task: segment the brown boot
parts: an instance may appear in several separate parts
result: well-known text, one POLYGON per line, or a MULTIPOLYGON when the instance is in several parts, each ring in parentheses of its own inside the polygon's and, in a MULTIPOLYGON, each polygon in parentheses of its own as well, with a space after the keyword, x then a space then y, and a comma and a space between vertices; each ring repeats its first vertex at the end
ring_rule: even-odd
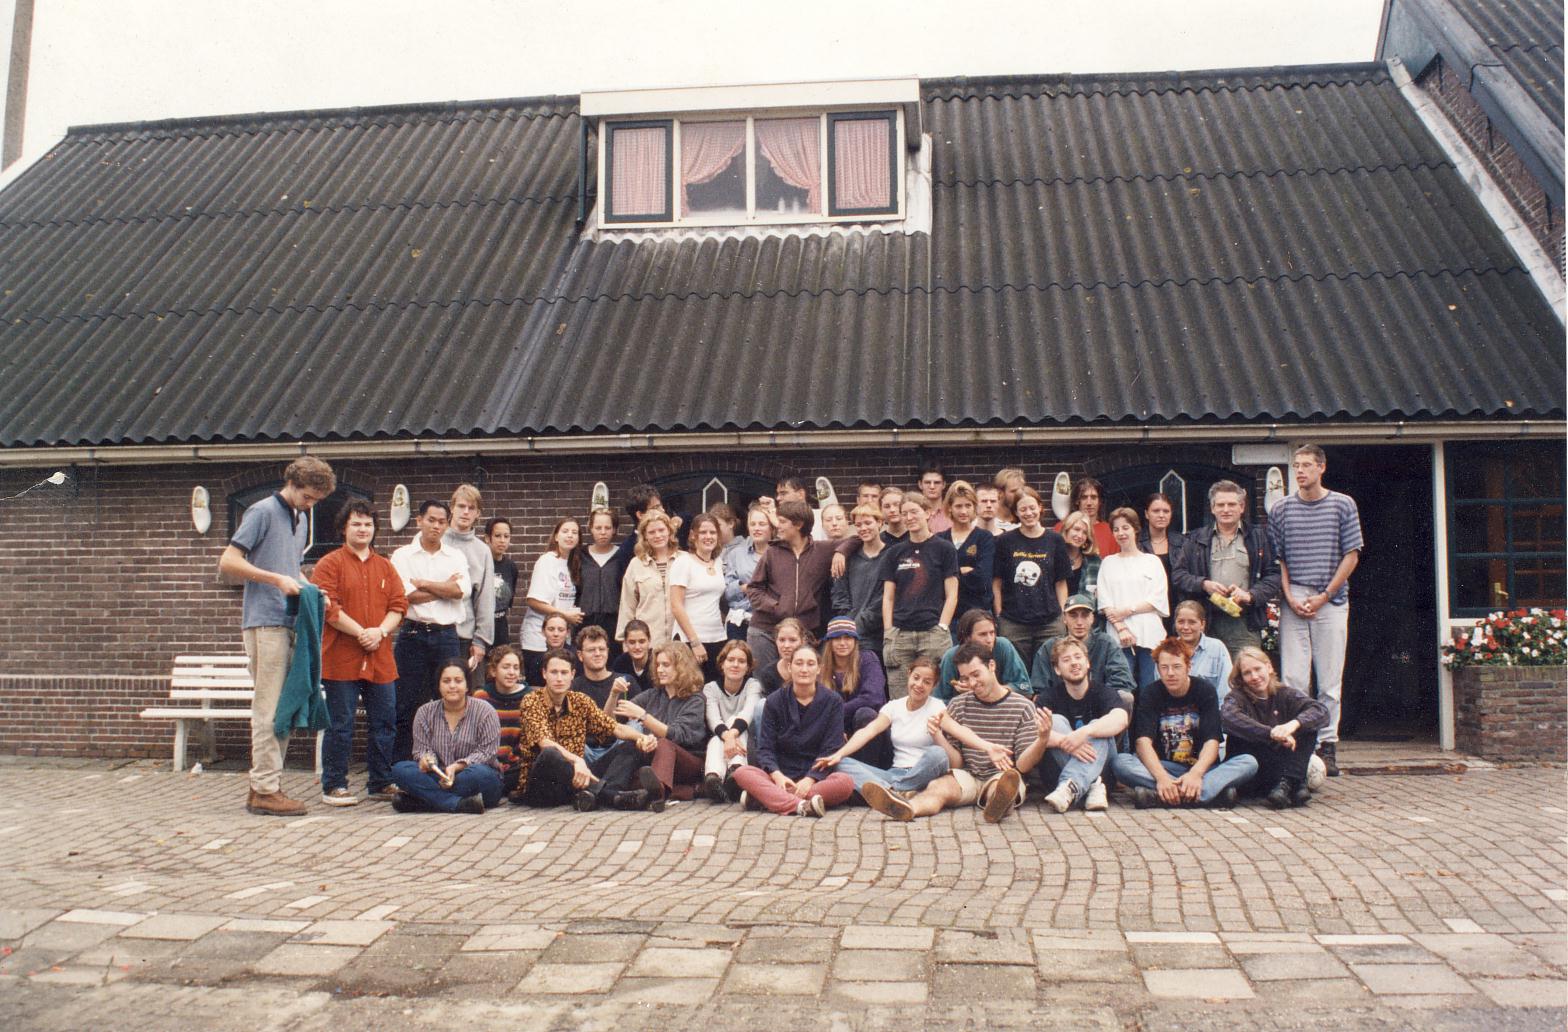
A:
POLYGON ((280 791, 268 794, 258 793, 253 787, 249 793, 246 808, 249 813, 266 816, 301 816, 307 813, 307 806, 299 801, 289 798, 280 791))

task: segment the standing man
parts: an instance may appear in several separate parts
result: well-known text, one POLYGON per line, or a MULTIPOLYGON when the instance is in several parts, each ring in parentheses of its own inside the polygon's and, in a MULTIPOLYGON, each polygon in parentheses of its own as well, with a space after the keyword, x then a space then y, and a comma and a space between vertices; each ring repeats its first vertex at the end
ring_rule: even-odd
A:
POLYGON ((309 511, 336 489, 335 475, 326 461, 305 454, 285 467, 283 488, 249 508, 219 561, 220 574, 243 581, 242 633, 255 690, 251 710, 251 764, 247 810, 258 815, 295 816, 306 813, 306 805, 283 794, 280 787, 287 736, 279 737, 274 730, 274 717, 293 652, 293 630, 301 564, 309 539, 309 511))
POLYGON ((928 508, 931 514, 929 525, 931 534, 938 534, 951 529, 952 525, 943 508, 943 501, 947 486, 945 474, 939 463, 928 461, 922 465, 918 484, 919 492, 932 503, 928 508))
POLYGON ((512 644, 509 624, 509 612, 515 598, 518 571, 515 563, 508 554, 512 533, 510 521, 499 516, 487 521, 485 539, 493 559, 495 573, 493 646, 512 644))
POLYGON ((1058 695, 1065 688, 1053 658, 1056 645, 1064 640, 1074 640, 1082 645, 1090 667, 1089 674, 1095 684, 1104 685, 1117 693, 1129 708, 1133 705, 1138 689, 1126 657, 1117 639, 1107 632, 1095 629, 1096 603, 1090 595, 1078 594, 1069 598, 1062 617, 1066 634, 1046 640, 1036 652, 1031 670, 1031 681, 1036 699, 1058 695))
POLYGON ((1318 751, 1330 776, 1338 776, 1336 749, 1341 712, 1342 678, 1348 631, 1348 579, 1358 564, 1363 538, 1357 505, 1348 495, 1326 489, 1321 481, 1327 465, 1322 448, 1309 444, 1297 448, 1291 461, 1298 492, 1282 500, 1270 514, 1269 537, 1279 557, 1280 576, 1286 607, 1281 612, 1280 641, 1283 683, 1309 696, 1312 674, 1316 675, 1318 695, 1328 710, 1329 722, 1320 735, 1318 751))
POLYGON ((390 799, 396 728, 396 665, 390 638, 408 607, 400 576, 389 560, 372 549, 378 521, 369 504, 355 500, 343 508, 337 520, 344 545, 322 558, 313 571, 312 580, 327 596, 322 655, 322 677, 331 724, 324 738, 322 761, 322 802, 334 806, 355 806, 359 800, 348 788, 347 778, 356 707, 362 701, 367 717, 367 793, 371 798, 390 799))
POLYGON ((774 630, 782 620, 794 616, 812 635, 820 635, 824 621, 823 596, 828 583, 833 550, 828 544, 811 539, 814 516, 804 501, 786 501, 777 506, 777 535, 764 551, 745 590, 752 604, 752 617, 747 640, 755 658, 755 669, 764 670, 777 663, 778 655, 774 640, 774 630))
POLYGON ((982 484, 975 487, 976 495, 977 516, 975 525, 997 537, 1009 530, 1016 529, 1017 525, 1000 517, 1001 492, 994 484, 982 484))
POLYGON ((396 694, 396 729, 393 752, 399 760, 412 758, 412 724, 419 706, 438 697, 438 672, 443 662, 461 656, 457 629, 463 617, 463 599, 470 597, 471 585, 468 563, 463 554, 443 542, 449 519, 449 507, 440 501, 428 500, 421 502, 416 522, 419 530, 415 540, 395 551, 390 560, 401 578, 408 608, 393 650, 398 674, 396 694))
POLYGON ((1206 605, 1208 633, 1223 642, 1233 658, 1242 647, 1261 645, 1260 632, 1268 623, 1268 605, 1280 596, 1280 573, 1275 546, 1262 528, 1248 526, 1244 519, 1248 496, 1241 486, 1230 480, 1220 480, 1208 490, 1214 523, 1189 533, 1179 553, 1172 561, 1172 581, 1178 592, 1206 605), (1241 614, 1233 616, 1213 602, 1214 595, 1232 602, 1241 614))
POLYGON ((459 653, 467 665, 471 689, 477 679, 482 683, 484 656, 494 641, 495 583, 494 561, 489 547, 474 531, 482 512, 482 500, 479 490, 471 484, 460 484, 454 491, 451 501, 451 524, 444 536, 444 541, 464 556, 467 562, 471 588, 463 600, 464 610, 457 631, 461 647, 459 653))

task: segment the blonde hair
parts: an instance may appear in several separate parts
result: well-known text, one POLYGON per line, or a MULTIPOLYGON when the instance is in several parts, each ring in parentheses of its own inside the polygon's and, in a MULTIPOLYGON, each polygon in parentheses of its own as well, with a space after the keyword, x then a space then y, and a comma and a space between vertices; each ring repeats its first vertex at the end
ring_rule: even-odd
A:
POLYGON ((834 689, 846 699, 852 697, 857 690, 861 674, 861 659, 858 639, 855 647, 847 656, 840 657, 832 647, 832 641, 826 642, 819 652, 821 667, 820 681, 826 686, 834 689), (836 675, 842 675, 842 683, 835 683, 836 675))
POLYGON ((1009 481, 1015 479, 1026 480, 1027 479, 1022 469, 1011 467, 1000 469, 993 480, 994 485, 1000 492, 1005 492, 1006 486, 1009 481))
POLYGON ((703 684, 701 672, 690 647, 685 642, 667 642, 653 649, 654 676, 657 677, 656 661, 661 654, 669 656, 674 667, 674 671, 670 684, 657 686, 669 691, 672 698, 679 699, 689 698, 701 690, 703 684))
POLYGON ((944 494, 942 502, 943 510, 949 513, 954 502, 961 499, 965 499, 978 506, 977 492, 967 481, 957 480, 950 485, 944 494))
POLYGON ((451 499, 451 503, 454 507, 461 500, 467 501, 474 506, 476 510, 482 511, 482 497, 478 488, 472 484, 464 483, 454 489, 451 499))
POLYGON ((1075 510, 1062 520, 1060 534, 1065 538, 1070 529, 1079 524, 1083 524, 1086 534, 1086 540, 1080 551, 1085 556, 1098 556, 1094 533, 1093 522, 1083 511, 1075 510))
POLYGON ((1239 691, 1250 697, 1251 693, 1246 687, 1241 676, 1240 665, 1243 659, 1250 659, 1262 663, 1269 671, 1270 675, 1264 698, 1272 698, 1282 686, 1280 679, 1271 659, 1262 649, 1256 646, 1249 645, 1237 650, 1235 661, 1229 676, 1229 683, 1232 690, 1239 691))
POLYGON ((646 540, 646 531, 654 522, 661 522, 669 529, 670 539, 669 543, 671 550, 670 557, 671 561, 680 550, 676 541, 676 528, 672 518, 661 510, 651 510, 641 518, 637 527, 637 539, 634 551, 635 556, 642 561, 650 564, 655 561, 651 549, 646 540))
POLYGON ((882 523, 884 519, 880 507, 867 504, 861 504, 854 507, 850 514, 851 521, 857 520, 863 516, 874 518, 878 523, 882 523))

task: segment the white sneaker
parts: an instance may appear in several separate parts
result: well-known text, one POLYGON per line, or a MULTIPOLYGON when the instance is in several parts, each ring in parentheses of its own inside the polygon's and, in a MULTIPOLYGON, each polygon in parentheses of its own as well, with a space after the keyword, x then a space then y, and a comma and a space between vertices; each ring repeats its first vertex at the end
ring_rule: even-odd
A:
POLYGON ((1096 779, 1089 787, 1086 797, 1085 806, 1085 811, 1108 811, 1108 794, 1102 779, 1096 779))
POLYGON ((1309 760, 1306 785, 1315 792, 1322 789, 1327 779, 1327 770, 1325 762, 1318 754, 1314 753, 1309 760))
POLYGON ((819 795, 800 800, 795 814, 799 816, 824 817, 827 809, 824 798, 819 795))
POLYGON ((346 788, 337 788, 322 794, 322 802, 328 805, 338 807, 349 807, 358 805, 359 799, 346 788))
POLYGON ((1069 781, 1062 781, 1057 788, 1044 797, 1044 802, 1058 813, 1064 813, 1071 809, 1078 799, 1078 789, 1076 783, 1069 781))

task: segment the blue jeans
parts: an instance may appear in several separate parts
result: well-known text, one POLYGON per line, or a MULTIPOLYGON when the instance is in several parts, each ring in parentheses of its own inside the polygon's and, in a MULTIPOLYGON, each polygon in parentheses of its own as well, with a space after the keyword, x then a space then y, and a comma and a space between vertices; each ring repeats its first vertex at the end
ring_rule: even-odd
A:
MULTIPOLYGON (((1091 738, 1087 740, 1094 750, 1094 760, 1084 761, 1060 749, 1054 748, 1048 751, 1062 766, 1058 785, 1065 781, 1071 781, 1077 785, 1080 799, 1086 794, 1091 783, 1100 777, 1109 758, 1116 754, 1113 739, 1091 738)), ((1053 729, 1059 734, 1068 734, 1073 730, 1064 716, 1053 714, 1053 729)))
MULTIPOLYGON (((1203 776, 1199 802, 1209 803, 1227 788, 1239 786, 1257 775, 1258 761, 1250 755, 1241 754, 1230 758, 1210 768, 1203 776)), ((1130 787, 1156 788, 1155 778, 1135 754, 1117 753, 1112 760, 1112 767, 1119 781, 1130 787)), ((1163 766, 1172 777, 1179 777, 1187 773, 1190 768, 1171 761, 1162 761, 1163 766)))
POLYGON ((394 657, 399 674, 396 691, 396 728, 392 755, 401 761, 412 757, 412 725, 415 713, 422 704, 438 698, 437 675, 440 664, 460 655, 458 638, 455 627, 404 622, 394 645, 394 657))
POLYGON ((393 781, 391 771, 396 730, 395 681, 381 684, 360 680, 323 680, 323 687, 330 718, 330 727, 323 737, 321 785, 324 792, 347 787, 347 773, 351 751, 356 704, 362 701, 367 719, 367 790, 373 793, 383 789, 393 781))
POLYGON ((1122 652, 1126 659, 1136 685, 1140 689, 1158 679, 1158 675, 1150 649, 1139 646, 1123 647, 1122 652))
POLYGON ((432 774, 420 770, 417 761, 403 760, 394 765, 392 772, 394 780, 404 792, 428 810, 449 813, 455 812, 460 801, 471 795, 480 795, 487 808, 495 806, 499 802, 502 792, 502 778, 498 771, 486 764, 464 768, 455 778, 451 789, 444 788, 432 774))
POLYGON ((875 781, 887 788, 901 791, 918 792, 932 782, 950 771, 950 760, 944 749, 933 744, 923 750, 914 765, 906 767, 879 768, 848 756, 837 765, 838 772, 849 775, 853 781, 855 790, 859 792, 867 782, 875 781))

